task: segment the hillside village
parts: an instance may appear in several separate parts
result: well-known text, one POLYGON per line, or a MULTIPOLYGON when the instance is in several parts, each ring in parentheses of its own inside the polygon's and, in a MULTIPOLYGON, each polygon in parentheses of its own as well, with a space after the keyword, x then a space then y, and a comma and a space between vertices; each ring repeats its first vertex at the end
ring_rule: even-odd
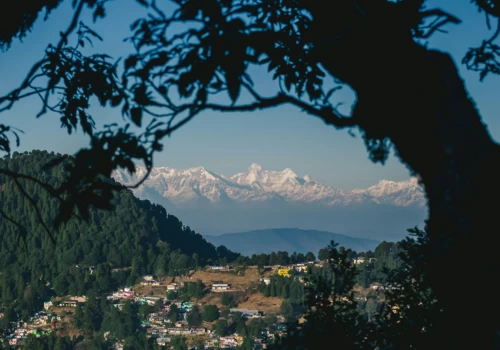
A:
MULTIPOLYGON (((267 344, 276 336, 282 336, 286 331, 286 319, 281 308, 284 299, 265 295, 259 290, 259 286, 269 286, 276 276, 295 279, 302 284, 306 283, 304 278, 310 267, 321 267, 324 263, 317 261, 283 266, 265 266, 261 272, 256 266, 239 267, 235 266, 209 266, 197 271, 192 271, 187 275, 168 278, 160 278, 150 275, 143 276, 140 282, 133 286, 121 288, 110 294, 101 296, 110 301, 120 312, 127 303, 149 306, 148 312, 140 318, 140 328, 147 338, 153 338, 158 345, 169 348, 172 341, 180 337, 184 338, 187 345, 194 349, 227 348, 242 347, 244 340, 244 335, 253 337, 251 349, 265 349, 267 344), (215 310, 209 319, 189 320, 189 316, 194 310, 204 317, 208 309, 215 310), (182 292, 193 285, 200 289, 199 295, 186 297, 182 292), (229 327, 228 320, 241 326, 240 318, 245 321, 245 335, 238 333, 238 327, 229 327), (250 336, 247 328, 252 328, 250 336)), ((43 337, 54 332, 59 336, 75 336, 81 333, 73 327, 76 310, 88 301, 86 297, 67 296, 46 301, 43 308, 26 322, 17 322, 13 324, 9 335, 2 340, 12 346, 21 348, 28 336, 43 337)), ((373 284, 368 289, 357 288, 357 300, 366 301, 367 292, 381 291, 384 287, 380 284, 373 284)), ((123 349, 123 339, 109 339, 114 341, 114 349, 123 349)), ((360 258, 352 262, 359 264, 364 261, 360 258)))

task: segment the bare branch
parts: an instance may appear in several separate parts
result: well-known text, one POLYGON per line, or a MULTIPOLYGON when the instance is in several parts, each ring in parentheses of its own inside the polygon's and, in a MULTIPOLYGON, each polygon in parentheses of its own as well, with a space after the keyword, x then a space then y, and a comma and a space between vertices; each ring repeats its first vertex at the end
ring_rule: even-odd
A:
POLYGON ((500 18, 497 18, 497 24, 495 32, 493 34, 490 38, 486 40, 487 43, 491 43, 496 39, 497 39, 500 34, 500 18))
POLYGON ((422 18, 430 17, 435 16, 442 17, 446 17, 450 23, 457 24, 461 24, 462 20, 455 16, 440 9, 432 9, 424 11, 420 13, 422 18))
POLYGON ((425 33, 421 33, 420 38, 425 39, 429 38, 436 32, 442 32, 441 28, 449 23, 456 24, 460 24, 462 21, 458 18, 440 9, 433 9, 425 11, 420 13, 422 19, 430 17, 438 17, 431 24, 422 28, 419 28, 420 30, 425 29, 429 30, 425 33))

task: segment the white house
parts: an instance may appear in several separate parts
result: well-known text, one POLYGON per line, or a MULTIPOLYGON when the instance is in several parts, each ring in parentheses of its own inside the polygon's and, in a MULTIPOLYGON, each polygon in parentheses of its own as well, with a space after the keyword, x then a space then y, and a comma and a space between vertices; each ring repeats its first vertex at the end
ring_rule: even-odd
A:
POLYGON ((375 284, 374 284, 370 286, 371 289, 376 290, 381 290, 385 289, 384 286, 375 284))
POLYGON ((363 257, 359 257, 353 260, 354 265, 355 264, 361 264, 365 262, 365 259, 363 257))
POLYGON ((174 291, 178 289, 178 287, 177 283, 171 283, 167 285, 167 291, 174 291))
POLYGON ((52 305, 53 307, 53 302, 51 301, 46 301, 48 302, 44 302, 44 308, 47 312, 48 310, 52 305))
POLYGON ((211 266, 211 268, 210 266, 211 270, 228 270, 229 268, 229 266, 211 266))
POLYGON ((257 310, 243 309, 236 308, 232 308, 231 307, 230 312, 239 312, 245 317, 258 317, 263 315, 263 313, 262 312, 257 310))
POLYGON ((230 290, 231 288, 230 284, 212 284, 212 291, 221 291, 230 290))

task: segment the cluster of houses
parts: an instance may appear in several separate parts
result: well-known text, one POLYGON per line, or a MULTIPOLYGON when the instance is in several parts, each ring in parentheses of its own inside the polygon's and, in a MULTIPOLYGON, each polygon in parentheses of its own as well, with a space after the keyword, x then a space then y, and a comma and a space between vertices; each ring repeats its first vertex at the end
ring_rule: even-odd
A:
MULTIPOLYGON (((57 298, 44 302, 43 307, 44 310, 36 313, 25 322, 20 321, 12 324, 11 329, 12 333, 8 335, 3 339, 0 338, 0 342, 7 341, 9 345, 18 347, 22 345, 29 335, 32 335, 38 338, 47 335, 56 330, 62 319, 62 316, 52 311, 54 307, 65 308, 76 308, 77 305, 85 303, 88 299, 84 296, 68 296, 62 299, 57 298)), ((4 314, 0 314, 0 318, 2 318, 4 314)))
POLYGON ((402 287, 395 285, 390 284, 384 285, 383 285, 380 283, 374 283, 370 285, 370 288, 373 290, 379 291, 388 290, 401 290, 402 288, 402 287))
POLYGON ((358 257, 354 259, 353 258, 353 263, 356 264, 362 264, 366 262, 371 263, 377 259, 373 258, 369 258, 367 259, 363 257, 358 257))
POLYGON ((118 290, 120 291, 114 292, 111 296, 108 296, 108 299, 115 300, 126 299, 130 299, 134 298, 135 294, 131 287, 125 287, 125 288, 118 290))
MULTIPOLYGON (((54 307, 67 308, 75 308, 78 304, 83 303, 87 300, 85 296, 69 296, 62 299, 58 298, 44 302, 43 307, 44 311, 40 311, 36 313, 25 322, 21 321, 12 323, 11 332, 4 339, 0 338, 0 342, 8 342, 10 346, 20 347, 30 334, 38 338, 47 335, 56 330, 62 319, 62 316, 54 312, 50 312, 54 307)), ((3 313, 0 313, 0 318, 3 318, 3 313)))
MULTIPOLYGON (((126 287, 122 288, 108 296, 107 297, 108 300, 134 300, 136 303, 140 300, 144 300, 144 302, 148 302, 152 305, 160 298, 156 297, 143 297, 136 295, 132 287, 126 287)), ((177 290, 179 285, 175 282, 175 286, 168 285, 166 290, 177 290)))
MULTIPOLYGON (((114 304, 118 309, 122 309, 124 301, 130 300, 140 304, 147 304, 153 306, 158 306, 158 302, 161 301, 161 308, 146 316, 141 322, 141 326, 149 337, 153 337, 160 346, 168 346, 173 336, 205 336, 206 341, 205 348, 215 346, 221 348, 232 348, 240 346, 243 342, 243 338, 236 333, 225 337, 220 337, 212 333, 210 329, 203 327, 189 327, 185 316, 195 304, 183 301, 169 301, 162 297, 138 295, 132 287, 124 287, 105 297, 116 302, 114 304), (172 304, 179 308, 179 318, 175 321, 171 321, 168 316, 172 304)), ((52 311, 57 307, 65 309, 71 309, 87 301, 86 296, 71 296, 63 298, 56 298, 44 303, 44 311, 38 312, 26 323, 19 323, 12 326, 12 333, 1 341, 7 341, 12 346, 21 346, 30 333, 38 337, 48 334, 56 329, 61 317, 52 311)), ((182 283, 174 283, 164 284, 152 276, 144 276, 141 285, 159 285, 164 286, 166 291, 177 291, 182 287, 182 283)), ((248 318, 263 317, 262 311, 239 308, 230 308, 231 313, 237 312, 248 318)), ((228 283, 214 283, 211 287, 212 292, 233 291, 232 285, 228 283)), ((257 344, 256 348, 265 348, 266 339, 274 334, 264 329, 262 336, 256 340, 257 344)), ((219 271, 229 270, 229 266, 211 266, 210 270, 219 271)), ((289 268, 305 271, 303 263, 289 268)), ((267 283, 270 283, 270 279, 265 279, 267 283)), ((115 344, 120 345, 120 340, 115 344)))
MULTIPOLYGON (((154 338, 158 345, 163 346, 168 346, 174 336, 206 336, 205 347, 233 348, 241 345, 244 339, 237 334, 230 335, 225 337, 220 337, 214 334, 210 329, 203 327, 189 327, 186 318, 187 314, 195 304, 190 302, 174 300, 170 301, 163 298, 151 296, 140 296, 136 295, 132 288, 124 288, 107 297, 114 300, 133 300, 137 303, 142 304, 157 305, 158 300, 162 301, 162 307, 154 312, 146 315, 144 320, 141 320, 141 327, 146 333, 148 338, 154 338), (168 317, 172 305, 176 305, 179 311, 179 316, 177 320, 173 321, 168 317)), ((239 308, 230 308, 231 313, 240 312, 244 317, 251 318, 264 316, 262 311, 239 308)), ((227 291, 232 290, 232 285, 225 283, 216 283, 211 286, 211 291, 227 291)), ((262 344, 256 348, 265 347, 265 342, 268 335, 266 332, 262 339, 257 339, 257 343, 262 344)), ((181 284, 172 283, 167 286, 166 290, 178 290, 181 284)), ((123 304, 114 304, 119 308, 123 304)))
POLYGON ((37 337, 48 335, 55 330, 59 321, 61 321, 61 317, 54 313, 49 313, 42 311, 38 312, 26 322, 19 321, 12 324, 11 333, 6 335, 4 339, 0 338, 0 342, 7 342, 11 346, 22 346, 29 335, 37 337))
POLYGON ((68 297, 64 298, 64 300, 59 301, 58 306, 63 307, 71 307, 76 308, 77 305, 85 303, 87 300, 88 299, 84 296, 76 296, 72 297, 68 297))
MULTIPOLYGON (((141 327, 145 329, 148 337, 155 338, 158 345, 167 346, 171 341, 173 336, 207 336, 205 344, 205 348, 213 347, 224 348, 233 348, 241 345, 244 339, 237 334, 224 337, 220 337, 212 333, 210 329, 203 327, 189 327, 186 318, 186 313, 189 312, 194 305, 194 303, 179 301, 165 301, 163 307, 160 311, 155 312, 148 315, 146 320, 141 320, 141 327), (178 320, 174 322, 169 319, 168 314, 172 305, 176 305, 179 310, 179 316, 178 320)), ((263 316, 262 311, 236 308, 231 308, 230 313, 239 312, 243 316, 248 318, 259 317, 263 316)))
POLYGON ((240 346, 243 344, 243 337, 236 333, 230 336, 214 338, 208 341, 205 345, 206 347, 211 348, 209 347, 218 348, 232 348, 240 346))
POLYGON ((322 262, 318 261, 314 261, 312 262, 302 263, 292 264, 285 266, 280 266, 277 271, 278 275, 286 277, 290 277, 291 275, 291 271, 295 271, 299 273, 307 273, 309 265, 310 266, 322 266, 322 262))
POLYGON ((294 270, 298 272, 306 272, 307 270, 307 266, 296 266, 292 265, 293 266, 280 267, 277 271, 278 276, 289 277, 291 276, 291 271, 294 270))
POLYGON ((141 285, 147 286, 149 285, 154 286, 158 286, 162 285, 162 282, 154 278, 154 276, 148 275, 147 275, 143 277, 143 281, 140 282, 141 285))

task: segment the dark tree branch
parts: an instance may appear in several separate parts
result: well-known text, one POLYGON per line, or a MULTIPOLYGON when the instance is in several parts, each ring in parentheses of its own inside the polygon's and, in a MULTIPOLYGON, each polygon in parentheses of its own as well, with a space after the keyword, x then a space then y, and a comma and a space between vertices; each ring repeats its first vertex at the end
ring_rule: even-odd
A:
POLYGON ((48 227, 45 223, 42 216, 37 204, 33 198, 27 193, 19 181, 15 176, 13 180, 16 185, 16 186, 30 203, 35 211, 36 214, 42 226, 48 235, 52 242, 53 243, 55 244, 55 240, 54 236, 48 227))
MULTIPOLYGON (((21 98, 20 93, 25 89, 29 87, 35 73, 41 68, 43 64, 47 63, 47 59, 42 59, 33 65, 32 67, 19 87, 13 90, 6 95, 0 98, 0 104, 6 101, 10 101, 6 106, 0 109, 0 113, 11 108, 14 104, 16 100, 17 101, 21 98)), ((77 7, 70 23, 68 27, 65 32, 61 33, 61 38, 56 48, 56 51, 60 51, 67 42, 69 35, 73 32, 77 25, 82 11, 86 1, 80 1, 77 7)), ((46 99, 48 98, 49 88, 47 88, 46 93, 46 99)), ((29 96, 29 93, 22 96, 25 97, 29 96)))
POLYGON ((16 227, 17 227, 21 234, 26 251, 27 249, 27 244, 26 239, 27 231, 25 227, 21 224, 16 221, 9 216, 2 210, 0 208, 0 216, 1 216, 10 223, 16 227))
POLYGON ((423 11, 420 13, 422 20, 432 16, 437 18, 429 26, 425 26, 421 28, 419 28, 421 32, 418 36, 419 38, 426 39, 430 38, 435 32, 442 32, 441 28, 447 24, 450 23, 458 25, 462 22, 460 19, 440 9, 430 9, 432 10, 423 11), (422 29, 428 29, 427 33, 423 33, 422 29))
MULTIPOLYGON (((316 108, 309 104, 284 93, 278 93, 276 96, 268 98, 258 96, 258 101, 249 104, 232 106, 207 103, 208 104, 200 105, 190 104, 179 106, 179 109, 175 112, 178 114, 187 110, 196 109, 210 110, 222 112, 246 112, 259 110, 276 107, 285 104, 290 104, 299 108, 309 114, 318 117, 324 121, 327 125, 331 125, 338 128, 354 127, 358 125, 353 117, 347 117, 340 115, 332 106, 324 106, 320 109, 316 108)), ((190 115, 188 121, 192 119, 190 115)))
POLYGON ((62 202, 62 198, 58 195, 54 187, 38 179, 31 176, 19 173, 13 172, 7 169, 4 169, 0 168, 0 174, 4 174, 4 175, 13 179, 21 179, 31 181, 42 187, 44 189, 52 196, 62 202))

